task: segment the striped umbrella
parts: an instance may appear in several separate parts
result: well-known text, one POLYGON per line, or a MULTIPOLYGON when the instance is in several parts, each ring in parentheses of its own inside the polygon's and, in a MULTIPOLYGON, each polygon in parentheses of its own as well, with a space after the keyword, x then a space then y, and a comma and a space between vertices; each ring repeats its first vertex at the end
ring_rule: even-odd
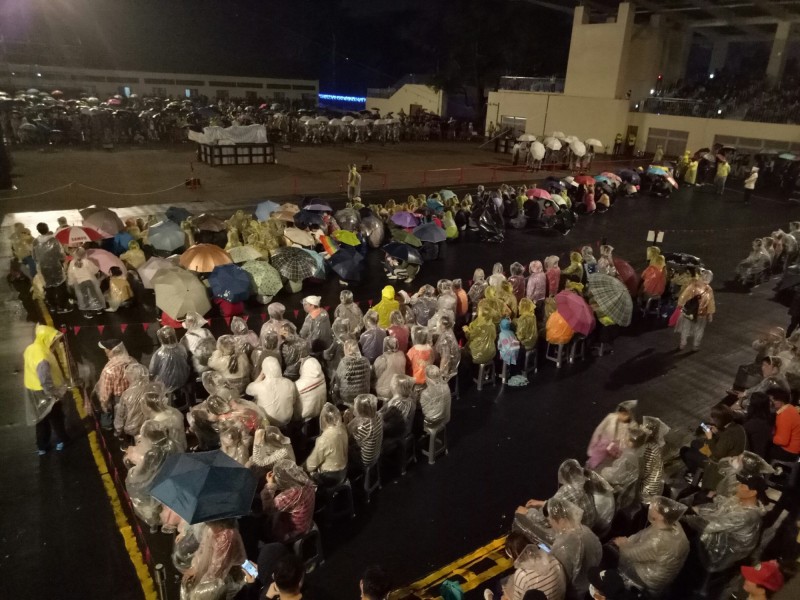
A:
POLYGON ((87 242, 96 241, 105 238, 102 234, 96 230, 90 227, 73 226, 61 229, 55 233, 55 238, 62 244, 66 246, 76 246, 87 242))
POLYGON ((588 289, 598 308, 599 312, 608 317, 616 324, 622 326, 630 326, 633 310, 633 303, 631 295, 625 285, 618 279, 608 275, 597 273, 590 273, 588 277, 588 289))

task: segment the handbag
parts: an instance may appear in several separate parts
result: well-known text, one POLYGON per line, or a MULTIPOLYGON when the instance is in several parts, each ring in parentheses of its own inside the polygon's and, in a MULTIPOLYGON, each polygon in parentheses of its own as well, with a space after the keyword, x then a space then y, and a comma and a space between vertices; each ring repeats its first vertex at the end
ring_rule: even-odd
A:
POLYGON ((669 318, 668 323, 668 327, 675 327, 682 312, 682 307, 676 307, 669 318))

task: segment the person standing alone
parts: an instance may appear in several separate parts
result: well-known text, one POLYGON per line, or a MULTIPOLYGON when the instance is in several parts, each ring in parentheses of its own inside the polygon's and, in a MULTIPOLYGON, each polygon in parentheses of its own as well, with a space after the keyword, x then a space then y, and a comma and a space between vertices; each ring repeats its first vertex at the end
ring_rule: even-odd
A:
POLYGON ((750 173, 744 182, 744 203, 749 205, 750 198, 755 186, 756 182, 758 178, 758 174, 759 168, 754 166, 752 168, 750 173))
POLYGON ((730 171, 730 166, 727 160, 721 159, 723 160, 718 160, 714 182, 716 190, 716 194, 720 196, 724 193, 726 181, 730 171))
POLYGON ((55 450, 62 451, 66 440, 65 419, 62 404, 67 392, 65 377, 53 350, 53 346, 61 335, 55 328, 44 325, 37 325, 35 331, 35 339, 25 350, 23 355, 24 369, 24 383, 26 394, 27 424, 36 426, 36 436, 37 452, 39 456, 45 455, 50 448, 51 435, 56 443, 55 450))

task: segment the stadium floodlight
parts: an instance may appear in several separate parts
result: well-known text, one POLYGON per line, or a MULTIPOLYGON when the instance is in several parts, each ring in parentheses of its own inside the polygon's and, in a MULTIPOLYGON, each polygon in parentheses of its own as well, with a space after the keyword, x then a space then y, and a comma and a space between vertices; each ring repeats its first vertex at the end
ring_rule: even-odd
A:
POLYGON ((651 87, 650 91, 650 95, 654 95, 655 93, 655 89, 652 89, 651 87))
POLYGON ((715 76, 714 73, 710 73, 709 75, 709 79, 714 79, 715 76))
POLYGON ((717 114, 720 115, 722 114, 722 109, 718 109, 717 114))

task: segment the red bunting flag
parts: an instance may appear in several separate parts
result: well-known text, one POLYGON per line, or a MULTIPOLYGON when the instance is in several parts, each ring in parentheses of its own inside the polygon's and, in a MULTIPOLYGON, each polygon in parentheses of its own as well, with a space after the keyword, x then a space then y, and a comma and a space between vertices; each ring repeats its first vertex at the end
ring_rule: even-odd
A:
POLYGON ((78 334, 81 328, 81 326, 74 326, 73 329, 74 334, 78 334))
POLYGON ((232 319, 232 317, 228 316, 226 317, 224 317, 224 320, 229 327, 232 319))
POLYGON ((374 300, 373 299, 369 299, 368 302, 370 309, 373 305, 374 300))
POLYGON ((142 323, 143 328, 145 332, 147 331, 150 325, 149 323, 142 323))
POLYGON ((330 306, 328 305, 329 306, 324 306, 325 311, 328 312, 330 311, 330 306))
POLYGON ((121 323, 120 326, 121 333, 124 333, 126 330, 128 326, 128 324, 126 323, 121 323))
POLYGON ((299 309, 294 309, 293 313, 294 313, 295 318, 298 318, 299 314, 299 309))
POLYGON ((105 326, 105 325, 100 324, 96 326, 100 334, 102 334, 104 330, 105 326))
POLYGON ((62 334, 66 334, 67 332, 67 328, 66 326, 62 326, 61 328, 60 326, 60 330, 62 334))

